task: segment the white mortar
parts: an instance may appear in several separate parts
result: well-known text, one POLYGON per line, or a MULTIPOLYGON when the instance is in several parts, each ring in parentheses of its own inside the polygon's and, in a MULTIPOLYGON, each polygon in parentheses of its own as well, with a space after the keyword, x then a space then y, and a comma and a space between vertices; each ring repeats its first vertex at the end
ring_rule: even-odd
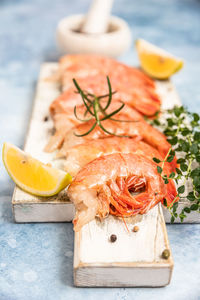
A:
POLYGON ((105 55, 111 57, 116 57, 120 55, 124 52, 130 47, 131 41, 131 33, 128 24, 123 20, 112 15, 109 19, 108 31, 106 33, 96 34, 87 34, 80 31, 85 20, 85 15, 73 15, 68 17, 61 20, 58 25, 56 35, 57 44, 59 48, 62 53, 91 53, 105 55))

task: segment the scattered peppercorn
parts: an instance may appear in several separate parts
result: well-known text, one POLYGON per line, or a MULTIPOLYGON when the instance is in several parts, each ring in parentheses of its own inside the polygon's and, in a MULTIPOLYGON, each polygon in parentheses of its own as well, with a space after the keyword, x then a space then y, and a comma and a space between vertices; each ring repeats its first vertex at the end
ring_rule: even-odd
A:
POLYGON ((132 230, 134 232, 138 232, 139 231, 139 227, 138 226, 134 226, 132 230))
POLYGON ((162 253, 162 258, 167 259, 168 259, 170 255, 170 251, 167 249, 165 249, 162 253))
POLYGON ((113 233, 110 237, 110 241, 113 243, 117 240, 117 236, 114 234, 113 233))
POLYGON ((44 121, 45 122, 47 122, 49 118, 47 117, 49 116, 45 116, 44 121))

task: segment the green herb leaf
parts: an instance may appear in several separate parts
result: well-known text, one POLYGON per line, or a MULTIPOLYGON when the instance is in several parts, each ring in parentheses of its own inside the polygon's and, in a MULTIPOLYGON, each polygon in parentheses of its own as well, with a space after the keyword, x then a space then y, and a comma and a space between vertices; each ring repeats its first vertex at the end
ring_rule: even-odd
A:
POLYGON ((169 157, 168 155, 167 162, 172 162, 174 158, 173 154, 172 156, 171 154, 169 157))
POLYGON ((177 210, 178 206, 178 202, 175 202, 173 205, 173 212, 175 212, 177 210))
POLYGON ((199 205, 197 204, 192 204, 190 207, 191 210, 196 211, 198 209, 199 205))
POLYGON ((191 201, 194 201, 195 199, 194 193, 193 192, 189 192, 188 196, 187 194, 187 199, 191 201))
POLYGON ((171 138, 173 139, 168 139, 168 142, 172 145, 176 145, 178 141, 178 138, 176 137, 171 138))
POLYGON ((167 184, 169 183, 169 181, 166 177, 166 179, 164 179, 164 183, 167 184))
POLYGON ((166 129, 165 131, 164 129, 164 134, 167 136, 174 136, 175 133, 174 130, 166 129))
POLYGON ((180 108, 178 107, 174 107, 174 113, 176 117, 179 117, 180 116, 182 112, 180 108))
POLYGON ((159 163, 161 162, 160 159, 154 157, 153 160, 154 162, 159 163))
POLYGON ((175 173, 173 171, 169 176, 170 179, 173 179, 175 177, 175 173))
POLYGON ((189 147, 190 147, 189 143, 184 141, 182 144, 182 151, 187 152, 189 151, 189 147))
POLYGON ((183 172, 187 171, 188 167, 186 164, 182 163, 181 162, 180 167, 183 172))
POLYGON ((196 141, 200 141, 200 132, 195 132, 194 135, 194 140, 196 141))
POLYGON ((199 167, 195 168, 195 169, 191 171, 191 177, 194 178, 196 176, 200 176, 200 167, 199 167))
POLYGON ((161 174, 163 170, 160 166, 157 166, 157 170, 159 174, 161 174))
POLYGON ((182 213, 179 215, 181 222, 181 224, 186 216, 184 213, 182 213))
POLYGON ((189 207, 185 207, 184 210, 186 213, 190 213, 191 209, 189 207))
POLYGON ((156 119, 155 118, 154 123, 157 127, 158 126, 160 125, 160 122, 156 119))
POLYGON ((176 170, 177 174, 182 175, 182 173, 180 169, 176 168, 176 170))
POLYGON ((191 131, 187 128, 185 128, 181 130, 182 132, 183 137, 184 136, 187 136, 190 132, 191 131))
POLYGON ((181 152, 182 151, 182 147, 179 143, 179 146, 175 149, 177 152, 181 152))
POLYGON ((196 186, 199 186, 200 184, 200 177, 198 176, 194 176, 193 180, 193 184, 196 186))
POLYGON ((165 197, 163 201, 164 206, 168 207, 167 206, 167 201, 165 197))
POLYGON ((198 122, 199 120, 199 115, 197 113, 193 113, 193 118, 195 122, 198 122))
POLYGON ((174 223, 175 219, 175 217, 173 215, 171 218, 171 223, 174 223))
POLYGON ((193 143, 190 148, 191 153, 196 154, 198 153, 199 149, 198 148, 198 144, 197 143, 193 143))
POLYGON ((183 185, 178 188, 178 192, 179 194, 183 194, 185 191, 185 186, 183 185))

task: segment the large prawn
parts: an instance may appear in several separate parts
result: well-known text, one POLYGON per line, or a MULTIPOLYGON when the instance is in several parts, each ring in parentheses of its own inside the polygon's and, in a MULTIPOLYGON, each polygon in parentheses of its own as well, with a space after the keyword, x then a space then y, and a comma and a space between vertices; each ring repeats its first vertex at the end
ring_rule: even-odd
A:
MULTIPOLYGON (((168 142, 164 134, 163 134, 158 130, 143 120, 139 119, 135 119, 133 115, 132 118, 127 120, 132 120, 132 122, 118 122, 108 119, 102 122, 107 131, 119 136, 137 137, 158 150, 164 158, 167 154, 171 146, 168 142)), ((86 132, 88 132, 90 128, 94 125, 94 119, 85 123, 80 124, 71 130, 65 135, 65 139, 61 151, 62 154, 65 154, 67 149, 76 145, 81 144, 89 140, 94 139, 106 139, 109 135, 98 126, 95 127, 95 129, 85 136, 74 136, 77 135, 82 135, 86 132)), ((117 115, 118 120, 123 120, 124 118, 123 112, 117 115)), ((174 170, 176 167, 176 159, 174 159, 172 163, 174 170)))
MULTIPOLYGON (((66 171, 70 173, 74 177, 80 169, 85 165, 91 161, 101 156, 110 154, 115 153, 131 153, 140 154, 152 160, 155 157, 161 161, 165 158, 156 149, 142 141, 141 141, 136 138, 128 138, 112 137, 104 139, 91 140, 86 142, 67 149, 65 153, 63 153, 66 158, 64 165, 66 171)), ((173 165, 165 161, 163 172, 164 174, 168 175, 174 170, 173 165)))
POLYGON ((174 200, 176 196, 176 190, 170 189, 170 185, 165 185, 163 180, 158 172, 155 164, 150 160, 141 155, 135 154, 124 154, 116 153, 109 155, 100 157, 94 160, 85 166, 79 171, 68 190, 68 194, 70 198, 74 203, 76 208, 76 215, 74 221, 74 230, 79 231, 85 223, 86 224, 92 220, 97 216, 102 219, 104 218, 110 213, 117 216, 125 217, 147 213, 149 209, 150 209, 165 198, 170 202, 174 200), (136 195, 130 194, 132 192, 139 193, 136 195))
MULTIPOLYGON (((64 140, 66 134, 74 127, 79 125, 80 121, 75 117, 74 112, 74 108, 73 104, 69 101, 67 108, 64 113, 63 111, 57 107, 57 111, 53 116, 55 128, 55 132, 50 139, 48 143, 45 148, 45 152, 50 152, 54 151, 59 148, 60 148, 64 140)), ((120 112, 120 116, 124 118, 126 120, 133 120, 135 121, 144 120, 142 115, 134 109, 128 105, 125 105, 121 111, 120 112)), ((85 106, 83 105, 77 105, 76 108, 77 113, 81 119, 85 119, 85 106)), ((119 101, 114 101, 116 102, 111 102, 111 103, 108 109, 108 114, 115 110, 121 106, 121 102, 119 101)), ((118 117, 119 113, 115 116, 118 117)))
POLYGON ((83 89, 85 89, 90 92, 97 95, 102 95, 107 89, 106 76, 109 76, 113 89, 119 92, 112 98, 115 100, 120 98, 123 102, 128 104, 143 114, 149 116, 154 115, 160 108, 160 100, 155 90, 155 82, 141 71, 135 68, 127 66, 112 59, 95 55, 68 55, 62 58, 61 58, 59 66, 60 79, 62 86, 63 92, 52 104, 50 108, 52 115, 58 112, 66 112, 68 108, 69 102, 78 105, 81 101, 81 97, 77 94, 73 94, 74 88, 72 78, 76 78, 83 89))

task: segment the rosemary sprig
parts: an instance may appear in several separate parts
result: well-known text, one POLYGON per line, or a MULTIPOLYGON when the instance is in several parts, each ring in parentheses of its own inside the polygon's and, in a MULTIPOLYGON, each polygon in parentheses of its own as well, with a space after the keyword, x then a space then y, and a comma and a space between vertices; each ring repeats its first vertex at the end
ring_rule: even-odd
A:
POLYGON ((178 216, 182 222, 191 211, 195 211, 200 212, 200 140, 200 116, 196 113, 190 113, 184 106, 178 107, 177 106, 172 109, 165 111, 166 118, 161 118, 157 117, 155 120, 151 120, 151 123, 162 128, 171 146, 164 160, 162 161, 157 158, 153 158, 154 162, 158 163, 162 162, 161 166, 157 166, 157 170, 161 175, 165 183, 168 184, 170 179, 174 179, 178 186, 177 195, 173 202, 167 207, 167 200, 163 202, 171 214, 171 222, 173 223, 178 216), (168 176, 163 174, 163 167, 166 162, 172 162, 175 156, 180 157, 177 161, 179 168, 176 168, 176 175, 174 171, 168 176), (184 207, 178 215, 177 210, 179 202, 175 202, 179 196, 180 200, 186 198, 189 200, 189 205, 184 207), (191 185, 193 190, 186 194, 185 188, 186 184, 191 185))
POLYGON ((122 104, 115 110, 109 113, 109 114, 106 112, 110 105, 112 101, 112 97, 116 92, 117 91, 112 91, 112 89, 110 81, 108 76, 107 75, 108 93, 108 94, 97 96, 93 94, 81 89, 79 85, 75 79, 73 79, 74 84, 76 88, 76 93, 79 93, 81 96, 86 109, 85 114, 84 112, 84 119, 78 117, 77 112, 77 108, 75 105, 74 110, 74 114, 77 119, 82 122, 87 122, 93 119, 96 121, 94 123, 88 131, 82 134, 73 133, 77 136, 80 137, 88 135, 88 134, 94 130, 97 125, 105 132, 110 135, 121 137, 131 137, 127 135, 119 135, 106 129, 103 125, 102 122, 108 119, 118 122, 136 122, 138 121, 126 120, 120 120, 113 118, 113 116, 120 112, 123 108, 126 105, 122 102, 121 101, 122 104), (89 118, 85 118, 87 114, 91 114, 89 118), (107 102, 105 104, 105 98, 108 98, 107 102), (104 99, 104 102, 102 102, 102 99, 104 99), (104 116, 100 117, 100 114, 104 116))

